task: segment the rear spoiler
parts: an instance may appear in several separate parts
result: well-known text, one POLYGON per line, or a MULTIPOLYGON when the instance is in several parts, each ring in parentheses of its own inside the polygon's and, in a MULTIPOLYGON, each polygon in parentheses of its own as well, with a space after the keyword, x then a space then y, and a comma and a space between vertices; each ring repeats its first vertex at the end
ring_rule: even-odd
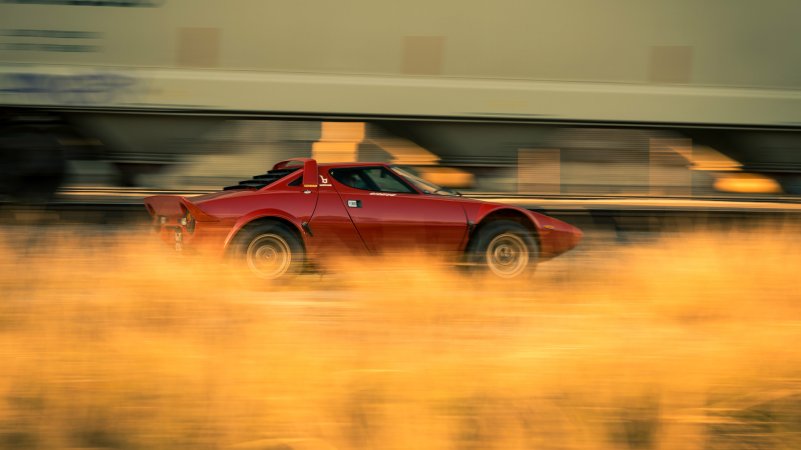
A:
POLYGON ((217 218, 204 212, 196 205, 192 203, 185 197, 172 195, 158 195, 145 198, 144 200, 145 206, 152 217, 161 216, 176 218, 183 217, 187 211, 198 221, 217 221, 217 218))

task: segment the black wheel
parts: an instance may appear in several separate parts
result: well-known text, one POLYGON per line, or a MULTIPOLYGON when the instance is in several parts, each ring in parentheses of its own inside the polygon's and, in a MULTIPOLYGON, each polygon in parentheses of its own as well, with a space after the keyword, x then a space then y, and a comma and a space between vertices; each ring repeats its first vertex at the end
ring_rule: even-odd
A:
POLYGON ((532 276, 537 263, 539 251, 537 243, 529 230, 519 223, 505 220, 498 220, 487 223, 478 229, 468 248, 468 257, 475 267, 484 269, 498 277, 507 279, 532 276))
POLYGON ((236 242, 234 255, 237 262, 257 278, 265 280, 271 280, 291 277, 301 272, 305 264, 305 252, 302 243, 297 235, 281 223, 274 222, 270 223, 263 223, 246 228, 236 242))

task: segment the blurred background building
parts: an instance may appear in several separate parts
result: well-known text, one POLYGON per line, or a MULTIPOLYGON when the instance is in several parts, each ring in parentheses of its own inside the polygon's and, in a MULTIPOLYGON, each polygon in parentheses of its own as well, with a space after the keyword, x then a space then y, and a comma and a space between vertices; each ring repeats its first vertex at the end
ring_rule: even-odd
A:
POLYGON ((251 0, 234 4, 203 0, 117 0, 111 1, 7 0, 0 2, 0 194, 5 199, 46 199, 90 192, 126 192, 128 200, 144 190, 210 191, 266 169, 282 158, 311 155, 322 160, 381 160, 410 166, 432 181, 468 192, 532 196, 732 197, 795 199, 801 190, 801 46, 794 20, 801 15, 801 4, 792 0, 776 0, 767 5, 743 1, 645 3, 631 0, 560 2, 407 2, 390 6, 364 0, 280 4, 251 0))

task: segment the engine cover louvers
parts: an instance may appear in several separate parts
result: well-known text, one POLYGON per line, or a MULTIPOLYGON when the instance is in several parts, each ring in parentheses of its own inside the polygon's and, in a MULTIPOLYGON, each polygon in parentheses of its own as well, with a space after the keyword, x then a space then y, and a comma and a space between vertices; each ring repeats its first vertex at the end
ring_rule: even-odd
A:
POLYGON ((253 176, 252 179, 240 181, 238 185, 235 185, 224 187, 224 190, 245 189, 260 189, 267 186, 284 177, 298 170, 297 168, 292 168, 290 169, 283 169, 271 170, 264 174, 253 176))

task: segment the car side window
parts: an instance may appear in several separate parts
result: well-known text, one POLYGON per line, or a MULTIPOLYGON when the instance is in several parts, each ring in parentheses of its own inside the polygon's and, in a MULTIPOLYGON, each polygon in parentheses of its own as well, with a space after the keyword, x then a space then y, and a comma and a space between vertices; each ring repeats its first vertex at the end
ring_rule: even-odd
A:
POLYGON ((339 182, 347 186, 364 190, 375 190, 374 187, 369 184, 369 180, 361 173, 361 169, 344 168, 346 169, 333 169, 329 171, 330 175, 339 182))
POLYGON ((402 182, 392 173, 382 167, 371 167, 369 168, 347 168, 333 169, 329 171, 330 175, 339 182, 347 186, 357 189, 381 192, 404 193, 415 193, 415 191, 402 182))
POLYGON ((406 193, 414 193, 414 191, 405 184, 396 176, 383 167, 371 167, 363 170, 363 173, 378 187, 381 192, 406 193))

